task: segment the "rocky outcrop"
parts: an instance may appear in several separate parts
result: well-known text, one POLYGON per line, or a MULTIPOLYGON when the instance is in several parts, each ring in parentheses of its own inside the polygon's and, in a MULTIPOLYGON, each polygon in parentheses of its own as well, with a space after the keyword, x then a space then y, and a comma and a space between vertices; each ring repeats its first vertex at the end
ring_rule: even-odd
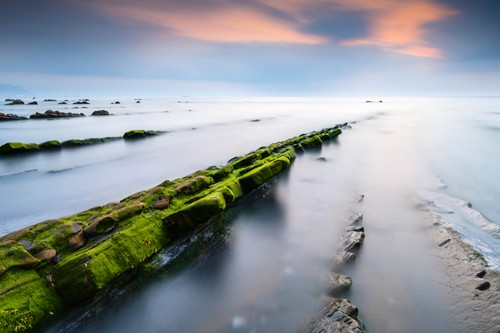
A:
POLYGON ((39 151, 41 146, 37 145, 39 144, 33 143, 9 142, 0 146, 0 155, 8 155, 20 153, 32 152, 39 151))
POLYGON ((87 303, 98 293, 104 290, 123 275, 138 271, 142 264, 164 248, 203 230, 217 220, 219 214, 225 211, 239 199, 287 168, 295 157, 295 147, 312 136, 327 135, 335 138, 341 131, 335 127, 310 134, 306 134, 273 144, 229 161, 226 165, 201 170, 182 178, 164 182, 153 188, 136 193, 122 200, 93 208, 73 215, 42 222, 4 236, 0 238, 0 250, 13 255, 0 257, 0 332, 31 332, 54 315, 61 315, 63 306, 68 309, 87 303))
POLYGON ((30 105, 38 105, 38 102, 37 101, 33 101, 26 104, 30 105))
POLYGON ((4 121, 19 120, 24 120, 29 119, 26 117, 13 114, 5 114, 0 112, 0 121, 4 121))
POLYGON ((23 100, 19 99, 7 99, 6 102, 9 102, 5 105, 23 105, 25 104, 23 100))
POLYGON ((36 112, 36 113, 30 116, 30 119, 49 119, 60 118, 79 117, 83 117, 86 115, 82 113, 61 112, 56 110, 56 111, 52 110, 48 110, 43 113, 36 112))
POLYGON ((90 104, 90 103, 89 99, 81 99, 73 103, 75 105, 86 105, 90 104))
POLYGON ((93 112, 92 112, 91 116, 106 116, 110 115, 109 111, 105 110, 97 110, 93 112))
POLYGON ((363 325, 358 319, 358 308, 351 303, 348 299, 340 298, 336 298, 329 301, 322 309, 315 319, 311 320, 305 327, 303 330, 304 333, 361 333, 365 331, 363 325))

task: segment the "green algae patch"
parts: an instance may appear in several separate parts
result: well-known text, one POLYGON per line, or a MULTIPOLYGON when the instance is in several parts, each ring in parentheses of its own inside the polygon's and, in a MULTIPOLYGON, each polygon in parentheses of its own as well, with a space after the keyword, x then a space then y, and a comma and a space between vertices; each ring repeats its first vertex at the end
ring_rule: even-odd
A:
POLYGON ((21 153, 40 151, 40 147, 37 143, 33 143, 9 142, 0 146, 0 155, 7 155, 21 153))
POLYGON ((38 326, 46 322, 49 318, 62 311, 62 303, 53 289, 36 271, 16 268, 8 271, 0 277, 0 328, 1 332, 27 332, 31 331, 38 326))
POLYGON ((33 257, 30 253, 26 251, 24 247, 20 243, 10 240, 12 241, 8 241, 0 243, 0 277, 10 269, 17 267, 32 267, 38 263, 37 259, 33 257))
POLYGON ((244 192, 247 193, 255 189, 264 183, 268 181, 273 177, 278 174, 285 169, 290 165, 290 160, 284 156, 280 157, 252 170, 239 178, 240 183, 244 192))
POLYGON ((49 140, 51 141, 46 141, 40 144, 40 149, 47 150, 54 150, 61 149, 62 147, 61 143, 59 141, 55 140, 49 140))
POLYGON ((125 132, 123 136, 124 139, 137 139, 144 138, 149 136, 153 136, 165 133, 165 131, 144 130, 130 130, 126 132, 125 132))
POLYGON ((76 147, 90 145, 98 144, 118 140, 121 138, 119 137, 106 137, 102 138, 97 138, 77 139, 73 139, 65 141, 64 141, 60 144, 64 147, 76 147))
MULTIPOLYGON (((258 149, 246 155, 234 158, 225 165, 209 167, 182 178, 163 182, 158 186, 132 194, 119 202, 113 202, 72 215, 39 223, 0 237, 0 289, 0 331, 28 331, 54 314, 62 314, 61 304, 69 308, 84 304, 122 276, 142 271, 140 267, 156 254, 180 238, 197 233, 201 229, 217 224, 228 208, 240 198, 268 181, 289 167, 295 156, 295 147, 302 150, 313 148, 340 134, 340 128, 329 128, 316 132, 305 134, 258 149), (39 290, 28 295, 18 291, 19 299, 11 291, 19 289, 21 285, 30 290, 31 286, 38 286, 39 290), (30 300, 27 307, 23 305, 24 300, 30 300)), ((134 131, 139 137, 160 134, 160 132, 138 130, 134 131)))
POLYGON ((226 202, 223 194, 219 192, 214 193, 196 201, 190 204, 178 211, 166 217, 163 221, 169 234, 176 238, 180 237, 192 231, 201 224, 208 221, 212 217, 226 208, 226 202))
POLYGON ((58 293, 66 304, 74 305, 83 303, 123 274, 137 267, 165 246, 169 239, 165 233, 160 215, 147 213, 129 219, 127 227, 114 233, 103 241, 95 243, 91 246, 88 245, 73 253, 66 256, 57 264, 49 270, 53 282, 58 293))

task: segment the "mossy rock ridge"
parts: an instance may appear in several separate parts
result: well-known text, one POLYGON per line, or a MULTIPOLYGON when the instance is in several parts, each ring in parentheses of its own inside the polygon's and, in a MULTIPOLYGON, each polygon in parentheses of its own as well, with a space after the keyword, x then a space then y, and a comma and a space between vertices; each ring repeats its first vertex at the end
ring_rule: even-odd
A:
POLYGON ((339 128, 329 128, 316 132, 305 134, 260 148, 249 154, 234 159, 221 167, 211 167, 172 181, 165 181, 156 187, 133 194, 120 201, 98 206, 76 214, 42 222, 0 237, 0 332, 30 331, 54 316, 61 315, 63 306, 69 309, 85 304, 115 281, 138 269, 153 256, 180 239, 213 224, 219 216, 241 197, 257 188, 288 168, 295 157, 295 147, 306 149, 313 148, 341 133, 339 128))

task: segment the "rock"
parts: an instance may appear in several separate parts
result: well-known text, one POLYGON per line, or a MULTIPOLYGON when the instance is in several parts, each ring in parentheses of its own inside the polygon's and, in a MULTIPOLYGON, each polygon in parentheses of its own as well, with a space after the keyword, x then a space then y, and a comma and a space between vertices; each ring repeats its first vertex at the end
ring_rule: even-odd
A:
POLYGON ((47 110, 46 112, 42 113, 37 112, 29 117, 31 118, 29 119, 48 119, 59 118, 78 117, 82 117, 86 116, 82 113, 61 112, 59 111, 47 110))
POLYGON ((341 293, 345 292, 351 288, 352 284, 352 279, 348 276, 336 273, 332 273, 334 274, 331 274, 328 282, 327 290, 326 293, 332 296, 336 296, 341 293))
POLYGON ((115 226, 117 221, 109 214, 108 214, 97 219, 90 224, 90 225, 83 229, 83 233, 88 236, 92 236, 98 234, 102 234, 111 231, 115 226))
POLYGON ((318 161, 325 162, 328 160, 324 157, 320 157, 316 159, 318 161))
POLYGON ((113 104, 122 104, 118 101, 113 102, 115 103, 110 103, 113 104))
POLYGON ((58 105, 67 105, 67 102, 63 101, 61 102, 59 102, 58 105))
POLYGON ((106 110, 98 110, 94 111, 91 115, 92 116, 106 116, 111 114, 106 110))
POLYGON ((29 101, 28 105, 38 105, 38 102, 34 101, 30 102, 29 101))
POLYGON ((11 240, 10 241, 0 242, 0 277, 5 273, 12 268, 17 267, 31 267, 37 264, 37 260, 27 251, 21 243, 11 240))
POLYGON ((56 140, 51 140, 42 143, 39 145, 41 149, 45 150, 49 150, 62 149, 62 146, 60 142, 56 140))
POLYGON ((482 291, 484 291, 490 288, 491 284, 489 283, 491 282, 485 281, 481 283, 474 289, 476 289, 482 291))
POLYGON ((85 105, 90 104, 90 103, 88 99, 82 99, 84 100, 79 100, 73 103, 73 105, 85 105))
POLYGON ((83 231, 76 234, 76 235, 69 239, 68 243, 69 247, 73 250, 76 250, 84 246, 86 242, 86 240, 84 232, 83 231))
POLYGON ((361 202, 363 201, 365 196, 363 195, 365 194, 360 194, 356 197, 355 201, 357 202, 361 202))
POLYGON ((141 103, 141 101, 137 100, 136 103, 141 103))
POLYGON ((131 130, 124 133, 123 138, 126 139, 134 139, 145 138, 145 137, 157 135, 165 133, 164 131, 140 130, 131 130))
POLYGON ((47 261, 51 261, 56 255, 57 253, 55 249, 46 249, 33 255, 36 259, 47 261))
POLYGON ((359 231, 353 230, 345 233, 341 242, 340 249, 344 251, 349 251, 358 250, 361 246, 363 244, 364 238, 365 236, 364 231, 359 231))
POLYGON ((357 319, 358 313, 358 309, 348 299, 335 298, 324 306, 319 314, 304 327, 301 331, 305 333, 360 333, 365 331, 362 323, 357 319))
POLYGON ((486 270, 482 269, 484 270, 482 270, 475 275, 476 278, 483 278, 486 274, 487 273, 486 270))
POLYGON ((19 153, 30 152, 39 151, 41 147, 37 144, 33 143, 10 142, 9 142, 1 146, 0 147, 0 155, 7 155, 19 153))
POLYGON ((8 101, 10 102, 5 105, 22 105, 26 104, 20 99, 12 99, 8 101))
POLYGON ((0 121, 20 120, 24 120, 28 119, 27 117, 15 115, 16 114, 5 114, 0 112, 0 121))
POLYGON ((44 102, 56 102, 56 100, 54 99, 45 99, 44 102))
POLYGON ((169 198, 163 197, 163 198, 156 200, 150 203, 156 209, 162 210, 163 209, 167 208, 169 205, 169 198))

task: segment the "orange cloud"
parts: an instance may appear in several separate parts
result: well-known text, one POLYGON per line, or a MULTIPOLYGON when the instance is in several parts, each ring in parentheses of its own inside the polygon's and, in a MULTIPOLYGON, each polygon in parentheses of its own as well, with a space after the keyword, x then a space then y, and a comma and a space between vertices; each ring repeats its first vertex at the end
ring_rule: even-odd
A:
POLYGON ((300 32, 300 23, 292 22, 277 18, 249 7, 244 7, 228 3, 224 7, 178 9, 173 11, 168 8, 153 8, 136 5, 123 5, 119 4, 113 5, 97 4, 102 9, 113 16, 145 22, 165 29, 173 35, 213 42, 246 42, 279 43, 317 44, 325 42, 325 38, 311 34, 300 32))
MULTIPOLYGON (((314 4, 330 10, 341 11, 359 11, 366 15, 369 28, 368 35, 362 38, 345 41, 340 45, 351 46, 371 45, 377 46, 385 50, 418 57, 443 58, 443 51, 432 45, 426 39, 431 32, 427 25, 442 21, 459 12, 448 7, 436 3, 432 0, 343 0, 316 0, 314 4)), ((307 0, 258 0, 262 3, 307 21, 304 15, 311 6, 311 2, 307 0)))

